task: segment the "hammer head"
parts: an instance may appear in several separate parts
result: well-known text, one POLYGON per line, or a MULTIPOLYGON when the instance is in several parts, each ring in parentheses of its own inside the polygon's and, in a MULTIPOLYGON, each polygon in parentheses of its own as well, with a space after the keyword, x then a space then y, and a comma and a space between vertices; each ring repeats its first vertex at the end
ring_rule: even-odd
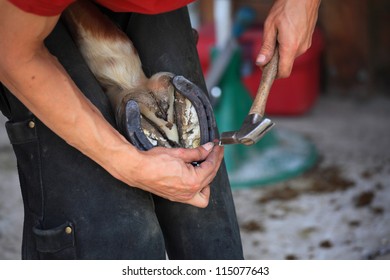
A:
POLYGON ((265 118, 258 114, 249 114, 245 119, 241 127, 238 131, 222 132, 220 142, 221 145, 232 144, 237 144, 252 145, 258 142, 265 134, 268 131, 275 125, 269 118, 265 118))

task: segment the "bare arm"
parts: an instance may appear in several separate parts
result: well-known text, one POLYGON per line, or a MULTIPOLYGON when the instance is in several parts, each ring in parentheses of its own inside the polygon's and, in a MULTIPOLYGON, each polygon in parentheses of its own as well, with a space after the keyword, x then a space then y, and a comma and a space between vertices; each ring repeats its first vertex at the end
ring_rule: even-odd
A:
POLYGON ((0 0, 0 81, 46 125, 67 142, 95 161, 115 177, 130 185, 146 190, 168 199, 187 203, 200 207, 207 207, 210 191, 208 185, 215 176, 223 156, 223 150, 218 147, 211 149, 210 145, 189 150, 156 148, 148 152, 141 152, 131 145, 113 128, 106 121, 94 105, 87 100, 67 74, 56 58, 52 56, 44 46, 43 41, 53 29, 59 17, 43 17, 27 13, 17 8, 5 0, 0 0), (205 160, 200 167, 195 168, 188 162, 205 160))
POLYGON ((276 43, 279 43, 279 51, 280 57, 278 75, 279 78, 289 77, 295 58, 304 53, 310 47, 312 36, 316 23, 318 15, 318 10, 321 0, 275 0, 266 20, 264 27, 264 34, 262 47, 256 61, 258 65, 263 66, 270 60, 274 52, 276 43))

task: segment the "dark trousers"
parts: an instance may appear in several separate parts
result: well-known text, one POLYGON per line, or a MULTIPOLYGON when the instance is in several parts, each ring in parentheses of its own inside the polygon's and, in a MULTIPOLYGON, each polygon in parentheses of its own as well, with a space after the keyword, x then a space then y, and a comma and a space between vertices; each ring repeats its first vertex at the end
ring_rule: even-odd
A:
MULTIPOLYGON (((5 125, 16 155, 24 206, 24 222, 22 252, 22 259, 166 259, 166 252, 170 259, 243 259, 240 235, 229 183, 224 165, 220 169, 212 185, 210 202, 208 208, 202 209, 183 204, 171 202, 136 188, 130 187, 115 179, 102 168, 54 134, 18 101, 5 87, 0 96, 1 109, 9 120, 5 125)), ((189 21, 187 8, 168 13, 151 16, 135 14, 115 14, 114 19, 126 32, 131 38, 139 53, 146 75, 162 71, 168 71, 179 75, 183 75, 204 89, 204 82, 189 21)), ((83 60, 61 20, 45 42, 51 53, 56 56, 83 93, 102 113, 107 120, 115 127, 115 122, 108 100, 83 60)))

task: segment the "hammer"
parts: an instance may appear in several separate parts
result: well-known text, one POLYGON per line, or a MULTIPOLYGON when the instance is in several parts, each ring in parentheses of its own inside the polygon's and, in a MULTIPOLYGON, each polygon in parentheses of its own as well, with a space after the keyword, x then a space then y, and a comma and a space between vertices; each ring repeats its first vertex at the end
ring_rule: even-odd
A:
POLYGON ((278 70, 279 55, 278 48, 276 48, 273 56, 269 63, 264 67, 259 87, 254 101, 248 114, 244 120, 239 130, 235 131, 222 132, 219 145, 234 144, 252 145, 258 142, 265 134, 268 131, 275 125, 270 119, 264 117, 265 108, 267 99, 270 89, 277 74, 278 70))

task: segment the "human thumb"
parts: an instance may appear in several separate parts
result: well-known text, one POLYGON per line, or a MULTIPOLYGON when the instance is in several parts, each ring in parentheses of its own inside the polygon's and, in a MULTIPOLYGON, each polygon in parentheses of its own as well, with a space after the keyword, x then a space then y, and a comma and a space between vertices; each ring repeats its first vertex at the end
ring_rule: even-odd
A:
POLYGON ((256 64, 261 67, 267 64, 271 59, 274 53, 275 48, 276 44, 276 30, 272 29, 265 29, 264 32, 263 41, 262 46, 258 55, 256 59, 256 64))
POLYGON ((214 143, 210 142, 209 143, 203 144, 203 145, 196 148, 186 149, 178 149, 177 151, 180 158, 184 161, 188 163, 193 162, 201 162, 205 160, 211 152, 214 146, 214 143))

